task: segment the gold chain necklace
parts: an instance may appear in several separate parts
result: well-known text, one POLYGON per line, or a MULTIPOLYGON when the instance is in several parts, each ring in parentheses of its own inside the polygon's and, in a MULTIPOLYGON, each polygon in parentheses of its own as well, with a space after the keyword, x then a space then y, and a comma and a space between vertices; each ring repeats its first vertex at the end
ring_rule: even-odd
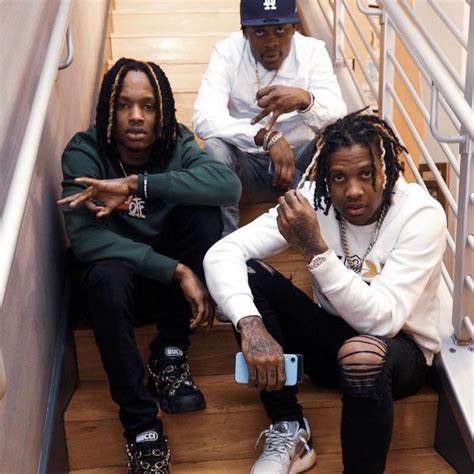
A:
MULTIPOLYGON (((258 91, 261 89, 260 84, 260 78, 258 70, 258 63, 256 59, 255 60, 255 69, 257 84, 257 89, 258 91)), ((279 67, 278 69, 276 69, 272 77, 267 85, 263 87, 267 87, 270 86, 276 77, 279 71, 279 67)))
POLYGON ((388 210, 388 206, 384 206, 378 219, 370 242, 368 246, 362 259, 360 260, 355 256, 351 256, 348 241, 347 235, 346 220, 340 215, 339 221, 340 237, 342 242, 344 254, 345 256, 348 268, 353 270, 354 272, 359 273, 361 272, 363 264, 367 256, 375 244, 378 238, 380 229, 383 221, 388 210))

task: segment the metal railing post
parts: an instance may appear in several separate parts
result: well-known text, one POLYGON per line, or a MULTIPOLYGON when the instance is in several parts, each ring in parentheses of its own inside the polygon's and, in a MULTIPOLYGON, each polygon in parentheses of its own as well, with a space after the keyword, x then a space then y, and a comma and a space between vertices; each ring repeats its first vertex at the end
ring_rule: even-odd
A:
POLYGON ((341 50, 344 50, 344 35, 342 25, 344 22, 344 16, 345 12, 344 7, 341 0, 335 0, 334 4, 334 60, 335 66, 340 66, 344 64, 343 56, 341 50))
POLYGON ((386 92, 386 85, 393 85, 395 72, 393 64, 388 59, 388 52, 390 51, 394 58, 395 56, 395 33, 388 16, 384 9, 380 18, 381 29, 379 67, 379 80, 378 91, 379 95, 378 99, 379 105, 379 117, 382 118, 391 117, 393 112, 393 100, 391 95, 386 92))
MULTIPOLYGON (((460 146, 460 174, 458 204, 458 214, 456 230, 456 254, 454 274, 453 315, 454 337, 458 344, 473 342, 472 333, 472 323, 474 319, 474 295, 472 282, 474 278, 474 160, 473 140, 469 138, 465 129, 461 127, 461 133, 467 138, 460 146)), ((474 49, 474 9, 471 5, 468 40, 468 49, 465 84, 465 100, 472 107, 474 103, 474 59, 473 55, 474 49)))

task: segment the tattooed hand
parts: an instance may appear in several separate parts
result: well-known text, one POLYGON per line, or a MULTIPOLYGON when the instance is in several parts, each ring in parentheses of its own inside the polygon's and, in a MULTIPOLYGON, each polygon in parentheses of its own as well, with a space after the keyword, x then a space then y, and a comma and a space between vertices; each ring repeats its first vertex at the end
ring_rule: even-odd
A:
POLYGON ((298 191, 294 190, 290 190, 278 199, 279 205, 277 209, 278 214, 277 218, 277 222, 279 230, 288 243, 297 249, 303 256, 308 263, 313 256, 324 252, 329 249, 321 235, 319 224, 316 213, 304 196, 298 191))
POLYGON ((267 331, 260 316, 250 316, 244 318, 239 321, 238 328, 241 334, 241 348, 249 369, 249 387, 269 390, 280 390, 283 386, 286 379, 282 346, 277 343, 267 331))

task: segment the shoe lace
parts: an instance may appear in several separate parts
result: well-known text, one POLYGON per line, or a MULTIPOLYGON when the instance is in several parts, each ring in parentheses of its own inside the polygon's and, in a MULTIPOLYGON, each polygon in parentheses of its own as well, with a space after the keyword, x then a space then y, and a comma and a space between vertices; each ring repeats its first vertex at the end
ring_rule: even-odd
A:
POLYGON ((170 450, 166 439, 165 438, 163 448, 150 448, 142 450, 138 448, 134 442, 127 444, 127 454, 129 458, 128 468, 128 472, 131 473, 169 474, 169 469, 170 450))
POLYGON ((301 442, 307 452, 310 453, 311 449, 306 440, 302 435, 291 433, 286 433, 275 430, 272 427, 261 432, 254 447, 257 448, 263 436, 265 436, 265 448, 260 458, 263 459, 269 457, 273 457, 276 455, 280 460, 284 460, 287 457, 291 457, 290 453, 298 441, 301 442))

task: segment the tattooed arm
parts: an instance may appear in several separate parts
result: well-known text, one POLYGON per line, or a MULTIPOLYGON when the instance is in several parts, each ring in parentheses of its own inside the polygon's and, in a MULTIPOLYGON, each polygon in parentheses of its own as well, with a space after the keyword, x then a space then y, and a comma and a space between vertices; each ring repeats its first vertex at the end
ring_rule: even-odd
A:
POLYGON ((249 372, 249 387, 270 390, 280 390, 283 386, 286 379, 282 347, 276 342, 268 332, 259 316, 248 316, 239 321, 238 328, 241 334, 241 348, 247 363, 249 372))
POLYGON ((287 241, 301 253, 309 264, 313 256, 324 252, 329 249, 321 234, 317 214, 306 199, 299 191, 290 190, 278 199, 279 204, 278 209, 277 223, 280 232, 287 241))

